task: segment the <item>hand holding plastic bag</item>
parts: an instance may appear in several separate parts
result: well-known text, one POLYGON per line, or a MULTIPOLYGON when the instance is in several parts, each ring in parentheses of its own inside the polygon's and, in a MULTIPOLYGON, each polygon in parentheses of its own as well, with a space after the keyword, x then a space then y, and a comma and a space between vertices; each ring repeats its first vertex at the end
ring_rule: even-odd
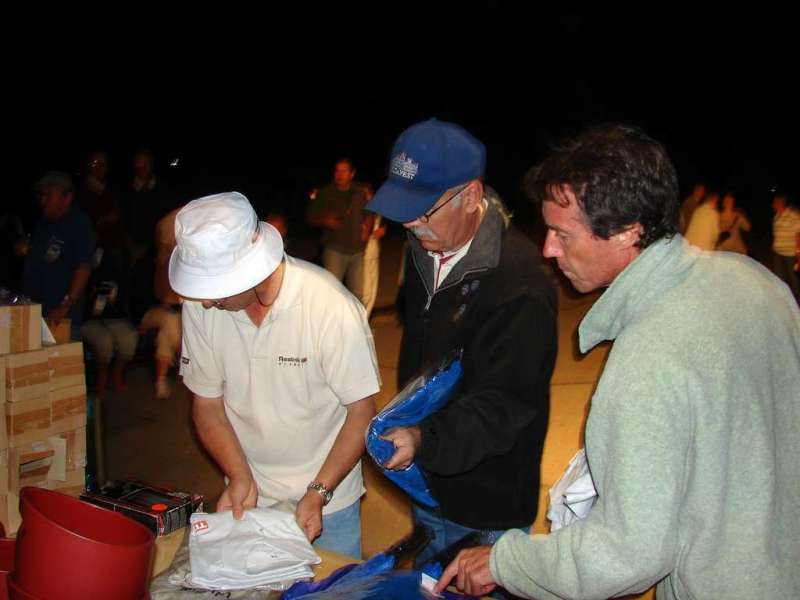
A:
POLYGON ((391 480, 409 494, 415 501, 430 507, 437 507, 438 503, 432 496, 422 469, 413 462, 404 470, 398 471, 388 469, 384 466, 394 454, 395 448, 392 443, 380 438, 384 433, 395 427, 408 427, 416 425, 432 413, 440 409, 447 403, 460 380, 462 373, 459 351, 453 353, 440 363, 426 370, 406 385, 397 395, 371 422, 366 433, 366 449, 379 469, 391 480))

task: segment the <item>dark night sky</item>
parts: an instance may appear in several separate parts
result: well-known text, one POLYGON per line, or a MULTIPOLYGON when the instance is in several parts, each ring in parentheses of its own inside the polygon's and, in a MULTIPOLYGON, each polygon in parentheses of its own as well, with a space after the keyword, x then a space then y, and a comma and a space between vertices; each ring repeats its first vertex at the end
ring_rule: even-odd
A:
POLYGON ((185 26, 179 36, 155 32, 154 39, 139 39, 120 54, 77 37, 68 54, 45 52, 13 69, 6 143, 13 195, 23 202, 31 201, 30 184, 46 169, 63 169, 79 174, 88 149, 105 148, 111 152, 112 177, 121 183, 130 178, 129 157, 135 147, 148 146, 156 152, 159 170, 187 195, 237 188, 259 203, 298 203, 307 187, 325 180, 337 155, 352 155, 363 178, 379 185, 393 138, 408 125, 432 116, 461 123, 487 144, 488 181, 525 214, 521 177, 563 133, 576 132, 588 124, 612 120, 638 123, 668 146, 686 191, 699 176, 735 190, 751 213, 767 212, 768 188, 775 182, 795 188, 794 143, 799 133, 794 86, 797 58, 785 15, 758 12, 738 15, 671 12, 659 5, 623 15, 594 10, 513 12, 477 2, 464 25, 447 21, 445 11, 407 29, 396 17, 389 33, 385 17, 374 17, 364 25, 333 29, 334 36, 299 28, 283 42, 273 33, 288 23, 277 18, 244 28, 248 15, 229 16, 216 29, 185 26), (170 158, 181 157, 180 168, 167 169, 170 158))

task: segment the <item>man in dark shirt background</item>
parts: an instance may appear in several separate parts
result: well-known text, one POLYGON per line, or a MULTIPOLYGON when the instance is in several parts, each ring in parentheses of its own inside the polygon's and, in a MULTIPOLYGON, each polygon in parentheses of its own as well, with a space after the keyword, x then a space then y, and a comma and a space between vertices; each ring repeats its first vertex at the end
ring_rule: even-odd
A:
POLYGON ((82 210, 73 205, 74 191, 72 179, 66 173, 54 171, 47 173, 36 185, 42 212, 42 216, 34 231, 24 267, 23 278, 23 292, 33 300, 42 304, 42 312, 51 327, 57 326, 64 318, 71 318, 71 339, 79 339, 79 329, 84 313, 84 291, 91 272, 92 255, 95 249, 95 233, 88 217, 82 210))
POLYGON ((337 278, 345 283, 347 287, 363 304, 364 272, 364 252, 367 240, 372 229, 373 217, 363 209, 370 197, 369 187, 354 181, 356 171, 352 162, 345 157, 336 162, 332 183, 312 193, 311 204, 309 208, 308 218, 310 225, 323 229, 323 248, 322 260, 323 266, 337 278))

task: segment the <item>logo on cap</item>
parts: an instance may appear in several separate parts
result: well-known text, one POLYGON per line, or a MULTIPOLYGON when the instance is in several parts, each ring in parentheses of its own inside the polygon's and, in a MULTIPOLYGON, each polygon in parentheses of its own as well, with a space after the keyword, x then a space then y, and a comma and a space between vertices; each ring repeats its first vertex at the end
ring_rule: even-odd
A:
POLYGON ((391 174, 410 180, 413 180, 417 174, 419 167, 418 163, 415 162, 403 152, 393 158, 391 165, 391 174))

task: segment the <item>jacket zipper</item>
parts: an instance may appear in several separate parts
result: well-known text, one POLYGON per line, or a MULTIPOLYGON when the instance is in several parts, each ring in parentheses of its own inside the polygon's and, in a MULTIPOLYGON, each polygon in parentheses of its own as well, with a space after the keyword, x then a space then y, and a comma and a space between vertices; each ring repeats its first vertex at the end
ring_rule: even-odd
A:
POLYGON ((450 288, 461 283, 468 275, 488 271, 488 268, 482 268, 465 271, 459 279, 445 286, 441 287, 432 294, 428 291, 427 283, 420 269, 414 252, 412 250, 412 260, 419 276, 426 290, 427 300, 424 308, 424 312, 427 313, 430 307, 434 295, 439 292, 450 288))

